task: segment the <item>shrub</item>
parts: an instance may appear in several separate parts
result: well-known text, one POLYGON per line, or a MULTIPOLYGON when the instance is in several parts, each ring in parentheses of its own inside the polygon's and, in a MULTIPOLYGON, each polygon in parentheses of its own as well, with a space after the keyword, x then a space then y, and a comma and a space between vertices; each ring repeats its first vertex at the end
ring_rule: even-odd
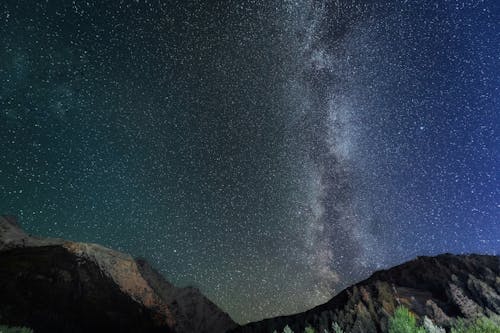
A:
POLYGON ((332 322, 332 325, 333 333, 344 333, 343 329, 340 326, 337 322, 332 322))
MULTIPOLYGON (((424 317, 423 326, 418 326, 415 316, 405 307, 399 306, 395 311, 393 316, 389 318, 389 333, 446 333, 445 329, 434 324, 428 317, 424 317)), ((472 320, 468 320, 460 318, 456 320, 451 329, 451 333, 500 333, 500 316, 488 318, 483 316, 472 320)), ((25 328, 9 328, 5 326, 0 326, 0 333, 33 333, 33 331, 25 328)), ((333 333, 345 333, 338 323, 332 321, 332 327, 333 333)), ((303 333, 315 333, 315 329, 308 325, 303 333)), ((294 333, 288 325, 283 328, 283 333, 294 333)), ((324 333, 330 333, 325 328, 324 333)))
POLYGON ((495 322, 489 318, 485 317, 481 317, 471 321, 467 321, 463 319, 458 319, 453 326, 451 330, 452 333, 500 333, 500 325, 495 322))
POLYGON ((0 333, 33 333, 33 331, 31 329, 23 327, 10 327, 2 325, 0 325, 0 333))
POLYGON ((407 308, 400 306, 396 310, 393 316, 389 320, 389 333, 425 333, 425 329, 421 327, 417 326, 415 317, 407 308))

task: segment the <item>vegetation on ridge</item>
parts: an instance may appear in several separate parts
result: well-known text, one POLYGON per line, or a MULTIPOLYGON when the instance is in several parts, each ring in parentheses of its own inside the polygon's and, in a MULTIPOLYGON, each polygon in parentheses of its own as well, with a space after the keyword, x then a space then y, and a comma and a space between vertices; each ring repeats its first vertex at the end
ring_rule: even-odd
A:
POLYGON ((33 330, 23 327, 9 327, 4 325, 0 325, 0 333, 33 333, 33 330))
MULTIPOLYGON (((445 329, 433 323, 428 317, 424 317, 422 326, 417 324, 417 319, 413 313, 403 306, 399 306, 394 313, 389 319, 388 333, 446 333, 445 329)), ((462 318, 458 318, 451 327, 451 333, 500 333, 500 319, 482 316, 474 319, 467 320, 462 318)), ((344 333, 344 330, 336 322, 332 322, 332 331, 324 330, 324 332, 316 332, 319 333, 344 333)), ((304 333, 316 333, 315 329, 310 326, 306 326, 304 333)), ((283 333, 294 333, 288 325, 283 328, 283 333)), ((272 333, 278 333, 276 330, 272 333)))

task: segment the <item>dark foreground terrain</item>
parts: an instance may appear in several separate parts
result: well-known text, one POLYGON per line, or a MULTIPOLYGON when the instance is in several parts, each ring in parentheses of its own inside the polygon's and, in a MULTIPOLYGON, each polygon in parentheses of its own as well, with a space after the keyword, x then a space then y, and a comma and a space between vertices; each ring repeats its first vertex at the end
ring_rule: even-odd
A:
POLYGON ((135 332, 222 333, 237 326, 229 316, 194 288, 178 288, 169 283, 144 260, 135 259, 128 255, 94 244, 71 242, 59 239, 36 238, 25 234, 11 217, 0 217, 0 324, 12 326, 24 326, 32 328, 36 332, 135 332))
POLYGON ((177 288, 167 281, 146 262, 95 244, 79 243, 58 239, 38 238, 27 235, 20 229, 12 217, 0 217, 0 324, 31 327, 35 332, 134 332, 221 333, 225 332, 244 333, 282 331, 287 324, 294 332, 303 332, 307 325, 321 332, 335 322, 346 332, 387 332, 388 319, 400 304, 411 310, 420 321, 426 316, 439 326, 449 328, 455 317, 472 318, 483 315, 489 316, 500 315, 500 260, 499 256, 446 254, 433 257, 421 257, 388 270, 376 272, 370 278, 346 289, 326 303, 303 313, 273 318, 241 326, 233 322, 229 316, 194 288, 177 288))
POLYGON ((489 316, 500 314, 500 260, 499 256, 475 255, 460 255, 444 254, 434 257, 421 257, 390 269, 374 273, 371 277, 346 289, 326 303, 310 310, 299 314, 268 319, 239 327, 232 331, 236 333, 271 332, 276 329, 280 333, 286 324, 295 332, 303 332, 306 326, 314 327, 318 333, 331 328, 331 323, 336 321, 344 331, 354 333, 387 332, 388 319, 399 305, 407 307, 421 320, 426 316, 439 326, 449 328, 456 317, 471 318, 484 315, 489 316))

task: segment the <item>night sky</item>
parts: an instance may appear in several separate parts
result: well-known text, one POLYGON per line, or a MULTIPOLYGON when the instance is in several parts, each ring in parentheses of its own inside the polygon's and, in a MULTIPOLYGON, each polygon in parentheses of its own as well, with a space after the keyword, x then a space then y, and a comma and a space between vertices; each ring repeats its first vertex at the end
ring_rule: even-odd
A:
POLYGON ((27 1, 9 0, 0 2, 0 212, 17 215, 29 233, 97 243, 149 259, 172 283, 197 286, 237 321, 244 322, 301 311, 326 301, 346 286, 368 276, 374 270, 387 267, 419 255, 453 252, 500 253, 500 4, 499 0, 470 1, 324 1, 312 0, 186 1, 149 0, 93 1, 27 1))

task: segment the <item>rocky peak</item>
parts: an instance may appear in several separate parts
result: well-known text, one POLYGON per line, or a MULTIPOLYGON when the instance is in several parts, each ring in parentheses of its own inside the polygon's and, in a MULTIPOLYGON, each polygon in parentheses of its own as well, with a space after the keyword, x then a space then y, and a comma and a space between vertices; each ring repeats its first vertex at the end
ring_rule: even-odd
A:
POLYGON ((19 227, 14 218, 4 216, 0 218, 0 293, 3 299, 0 309, 0 320, 15 325, 24 325, 32 327, 41 332, 71 328, 74 332, 99 329, 106 327, 120 331, 165 332, 191 333, 203 325, 204 329, 196 332, 224 332, 236 326, 229 316, 202 295, 199 291, 189 294, 185 293, 188 288, 177 288, 167 281, 144 260, 136 260, 129 255, 96 244, 72 242, 59 239, 33 237, 27 234, 19 227), (47 300, 53 298, 51 291, 55 291, 59 298, 47 303, 47 300), (69 313, 75 307, 86 310, 69 313))
POLYGON ((0 216, 0 251, 12 248, 35 246, 52 245, 61 244, 65 241, 61 239, 51 238, 42 238, 34 237, 25 233, 20 227, 17 222, 17 218, 13 216, 0 216))
POLYGON ((212 302, 201 293, 199 289, 191 287, 179 288, 174 286, 155 270, 151 266, 147 261, 141 259, 136 261, 143 276, 160 297, 167 303, 172 310, 176 321, 178 330, 183 332, 196 333, 201 333, 224 332, 237 326, 232 320, 227 313, 223 312, 212 302))
POLYGON ((282 331, 286 324, 296 332, 303 332, 305 327, 310 325, 320 332, 331 327, 332 322, 338 323, 345 332, 356 333, 387 332, 389 317, 397 306, 404 305, 414 313, 420 322, 431 320, 446 329, 457 316, 469 318, 481 315, 500 315, 500 260, 499 256, 446 254, 433 257, 420 257, 390 269, 377 272, 367 279, 349 287, 324 304, 302 313, 272 318, 238 327, 226 313, 222 311, 194 287, 178 288, 168 281, 146 261, 96 244, 72 242, 59 239, 33 237, 25 233, 12 217, 0 217, 0 309, 0 322, 11 325, 29 326, 37 332, 68 332, 108 331, 131 332, 222 333, 227 331, 243 333, 282 331))
POLYGON ((382 332, 387 331, 389 317, 397 306, 402 305, 410 309, 421 322, 427 317, 440 326, 449 327, 453 318, 458 317, 470 318, 481 315, 500 315, 500 260, 499 256, 477 255, 460 255, 445 254, 434 257, 420 257, 396 267, 374 273, 371 277, 344 290, 328 302, 303 313, 273 318, 245 325, 234 330, 239 333, 282 331, 284 326, 288 325, 296 332, 303 332, 306 326, 310 325, 320 332, 331 327, 332 322, 338 323, 345 332, 359 333, 382 332))

